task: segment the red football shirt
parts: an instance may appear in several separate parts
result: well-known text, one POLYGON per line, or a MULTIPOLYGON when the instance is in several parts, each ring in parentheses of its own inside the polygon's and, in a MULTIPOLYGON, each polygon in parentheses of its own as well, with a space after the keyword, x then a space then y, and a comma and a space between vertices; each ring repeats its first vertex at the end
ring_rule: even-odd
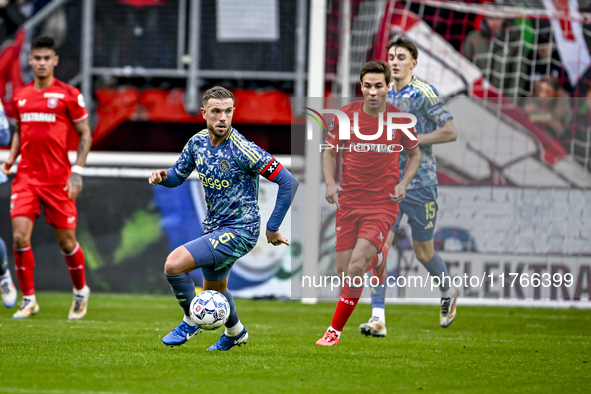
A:
MULTIPOLYGON (((412 140, 399 130, 394 130, 392 140, 387 140, 387 112, 404 112, 389 103, 386 110, 382 115, 383 119, 383 128, 381 136, 374 140, 369 141, 360 139, 352 130, 350 140, 339 140, 338 118, 335 116, 325 141, 343 154, 342 170, 342 181, 340 185, 343 189, 339 197, 339 205, 343 207, 374 211, 378 208, 394 209, 394 213, 399 211, 398 204, 393 203, 390 197, 399 181, 400 174, 398 165, 400 145, 406 150, 418 148, 418 140, 412 140)), ((354 125, 354 113, 358 114, 359 133, 368 136, 375 135, 379 128, 379 116, 374 118, 363 111, 363 101, 358 101, 339 108, 348 115, 352 129, 354 125)), ((405 118, 394 118, 393 123, 411 123, 405 118)), ((412 134, 416 137, 416 131, 411 127, 412 134)))
POLYGON ((54 78, 52 84, 41 91, 37 91, 33 86, 33 82, 16 91, 12 100, 20 126, 21 145, 20 149, 21 159, 15 181, 28 183, 36 185, 65 185, 71 173, 71 165, 68 158, 67 141, 68 133, 73 124, 87 119, 88 115, 85 106, 83 97, 78 89, 54 78))

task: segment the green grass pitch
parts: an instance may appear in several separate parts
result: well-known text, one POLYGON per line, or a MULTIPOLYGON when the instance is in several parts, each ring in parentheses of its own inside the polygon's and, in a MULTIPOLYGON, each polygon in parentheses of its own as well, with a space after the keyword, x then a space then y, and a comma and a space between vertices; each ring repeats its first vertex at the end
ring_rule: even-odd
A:
POLYGON ((65 393, 103 394, 126 393, 294 393, 491 392, 591 392, 591 311, 572 309, 536 309, 462 306, 459 299, 458 316, 450 328, 443 329, 438 326, 438 306, 387 305, 388 336, 384 338, 363 337, 356 328, 369 317, 370 305, 360 304, 352 316, 337 348, 323 348, 313 345, 330 323, 335 303, 321 303, 312 306, 291 302, 236 300, 239 314, 250 335, 248 344, 225 352, 209 352, 205 350, 219 337, 221 330, 200 334, 181 347, 169 348, 160 343, 161 337, 179 323, 182 314, 173 296, 156 296, 93 294, 90 300, 89 312, 83 321, 69 323, 66 319, 72 294, 41 292, 37 296, 41 309, 37 316, 21 321, 10 318, 15 309, 0 308, 0 393, 60 394, 65 393))

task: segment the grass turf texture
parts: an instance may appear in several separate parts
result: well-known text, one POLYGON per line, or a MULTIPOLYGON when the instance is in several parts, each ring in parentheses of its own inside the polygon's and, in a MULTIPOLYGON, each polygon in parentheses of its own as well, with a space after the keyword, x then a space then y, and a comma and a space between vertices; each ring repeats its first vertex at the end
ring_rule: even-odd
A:
POLYGON ((330 323, 335 303, 321 303, 313 306, 292 302, 237 300, 239 315, 250 333, 248 344, 225 352, 209 352, 205 351, 221 334, 221 330, 200 334, 181 347, 171 348, 160 343, 161 338, 180 322, 181 312, 172 296, 153 296, 92 294, 88 313, 84 321, 70 322, 66 320, 72 294, 43 292, 36 295, 41 308, 39 315, 26 320, 11 319, 14 309, 0 308, 0 393, 30 393, 49 394, 72 393, 239 393, 250 392, 323 393, 364 392, 381 393, 417 391, 434 392, 587 392, 591 386, 591 311, 461 306, 460 300, 457 319, 450 328, 443 329, 438 326, 438 306, 387 305, 388 338, 363 337, 357 330, 358 325, 369 317, 370 305, 360 304, 352 316, 337 348, 324 348, 313 345, 330 323))

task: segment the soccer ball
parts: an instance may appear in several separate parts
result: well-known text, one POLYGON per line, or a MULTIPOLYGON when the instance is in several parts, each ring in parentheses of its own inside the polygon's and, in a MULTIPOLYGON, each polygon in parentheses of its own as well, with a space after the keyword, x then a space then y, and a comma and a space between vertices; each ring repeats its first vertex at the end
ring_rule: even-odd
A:
POLYGON ((217 291, 207 290, 200 293, 191 301, 190 308, 190 316, 197 326, 205 330, 214 330, 224 325, 228 320, 230 313, 230 306, 225 296, 217 291))

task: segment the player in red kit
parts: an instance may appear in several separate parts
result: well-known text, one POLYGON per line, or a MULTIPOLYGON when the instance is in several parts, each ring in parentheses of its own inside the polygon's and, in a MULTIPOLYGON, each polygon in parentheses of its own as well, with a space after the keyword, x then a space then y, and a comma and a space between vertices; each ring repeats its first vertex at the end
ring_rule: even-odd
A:
POLYGON ((49 37, 37 37, 32 41, 29 59, 34 75, 34 81, 14 93, 13 104, 18 118, 8 158, 0 168, 7 175, 12 175, 11 168, 20 153, 21 158, 16 175, 12 183, 10 212, 12 220, 15 262, 18 281, 23 295, 19 310, 14 314, 13 318, 27 318, 39 311, 34 288, 34 270, 35 262, 30 240, 34 224, 43 205, 46 221, 54 228, 60 248, 65 257, 74 287, 74 300, 67 318, 80 320, 86 313, 90 291, 85 280, 85 264, 83 252, 76 239, 77 211, 75 201, 82 189, 82 172, 91 144, 91 134, 83 97, 77 89, 55 78, 54 69, 59 60, 54 49, 54 40, 49 37), (68 131, 73 127, 80 137, 75 165, 71 167, 68 157, 67 144, 68 131))
MULTIPOLYGON (((355 113, 358 117, 358 133, 366 138, 361 138, 353 132, 348 140, 339 140, 338 117, 334 120, 325 142, 333 148, 323 151, 323 170, 327 189, 326 200, 337 205, 336 228, 336 257, 337 271, 340 278, 345 278, 331 325, 323 337, 315 343, 321 346, 334 346, 338 344, 342 330, 356 306, 363 289, 363 278, 370 262, 383 247, 389 230, 396 221, 399 210, 398 204, 404 199, 407 187, 418 169, 420 162, 420 152, 414 128, 394 129, 392 140, 388 140, 387 125, 388 113, 404 112, 385 101, 392 72, 386 62, 372 61, 363 65, 360 72, 361 86, 364 100, 346 105, 339 110, 345 112, 354 128, 355 113), (401 147, 407 152, 409 157, 403 179, 399 180, 398 160, 401 147), (342 171, 342 181, 340 186, 335 183, 336 158, 339 151, 343 154, 342 171), (379 129, 382 125, 381 135, 377 136, 379 129)), ((393 123, 409 123, 401 118, 394 118, 393 123)))

